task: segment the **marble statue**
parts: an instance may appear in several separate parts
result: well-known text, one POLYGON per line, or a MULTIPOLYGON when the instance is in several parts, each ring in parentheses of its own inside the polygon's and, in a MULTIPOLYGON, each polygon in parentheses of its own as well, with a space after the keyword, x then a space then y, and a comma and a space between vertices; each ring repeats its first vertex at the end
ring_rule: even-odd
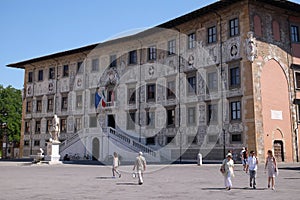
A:
POLYGON ((58 117, 56 116, 58 115, 54 115, 53 119, 52 120, 52 126, 50 131, 51 137, 50 142, 55 143, 59 143, 58 136, 59 138, 60 130, 60 121, 58 117))

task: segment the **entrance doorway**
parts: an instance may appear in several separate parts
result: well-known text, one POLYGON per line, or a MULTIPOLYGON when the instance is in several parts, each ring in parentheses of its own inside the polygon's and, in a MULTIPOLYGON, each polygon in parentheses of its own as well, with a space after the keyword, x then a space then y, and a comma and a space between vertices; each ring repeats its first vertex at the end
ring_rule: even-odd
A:
POLYGON ((113 129, 117 128, 115 126, 115 120, 114 115, 108 115, 108 122, 107 126, 110 127, 115 128, 113 129))
POLYGON ((284 153, 283 142, 279 140, 275 140, 277 141, 274 141, 274 156, 278 162, 284 162, 284 153))
POLYGON ((99 140, 98 138, 94 138, 92 142, 92 159, 95 160, 99 160, 99 153, 100 149, 99 140))

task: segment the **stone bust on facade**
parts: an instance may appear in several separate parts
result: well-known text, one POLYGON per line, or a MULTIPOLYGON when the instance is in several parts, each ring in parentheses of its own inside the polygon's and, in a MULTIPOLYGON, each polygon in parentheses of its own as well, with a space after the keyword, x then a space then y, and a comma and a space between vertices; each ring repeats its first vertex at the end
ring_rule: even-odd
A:
POLYGON ((254 33, 252 32, 248 32, 246 42, 246 54, 249 61, 252 62, 254 61, 257 55, 256 40, 254 36, 254 33))

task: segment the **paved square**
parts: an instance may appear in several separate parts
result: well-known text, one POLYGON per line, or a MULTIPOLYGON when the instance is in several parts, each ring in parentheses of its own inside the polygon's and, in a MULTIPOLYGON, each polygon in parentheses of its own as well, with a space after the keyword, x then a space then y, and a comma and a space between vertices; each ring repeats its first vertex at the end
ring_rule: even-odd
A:
POLYGON ((267 178, 264 172, 262 163, 259 167, 257 183, 257 190, 249 189, 249 176, 243 172, 241 165, 236 165, 236 176, 233 180, 233 189, 230 191, 225 191, 223 185, 223 178, 219 171, 219 165, 205 165, 201 166, 191 165, 148 165, 148 171, 144 178, 145 183, 141 186, 137 185, 137 179, 133 179, 131 174, 132 166, 120 166, 123 173, 121 179, 111 179, 111 167, 92 165, 77 165, 67 164, 50 166, 46 164, 40 165, 31 165, 27 163, 16 163, 0 162, 0 186, 1 194, 0 199, 120 199, 124 200, 129 199, 170 199, 174 200, 179 199, 209 199, 213 200, 222 199, 273 199, 300 199, 300 164, 280 165, 280 172, 279 176, 276 180, 276 191, 266 189, 267 182, 267 178))

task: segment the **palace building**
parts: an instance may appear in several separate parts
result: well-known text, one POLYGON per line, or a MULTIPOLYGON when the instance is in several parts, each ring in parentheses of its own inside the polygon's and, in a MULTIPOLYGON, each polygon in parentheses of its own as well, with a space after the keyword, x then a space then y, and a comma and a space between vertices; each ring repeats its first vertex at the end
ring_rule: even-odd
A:
POLYGON ((181 160, 189 161, 196 160, 199 151, 205 160, 222 160, 227 150, 232 150, 236 160, 242 147, 256 151, 260 160, 264 160, 268 149, 273 150, 278 161, 287 162, 296 162, 299 158, 299 143, 300 73, 300 5, 289 1, 257 0, 222 0, 154 27, 135 34, 83 47, 15 63, 7 66, 25 69, 20 155, 24 157, 36 154, 41 148, 45 149, 50 136, 49 132, 54 114, 60 118, 60 152, 62 157, 68 153, 72 159, 95 159, 106 162, 116 150, 124 160, 132 160, 139 151, 143 151, 149 161, 163 162, 181 160))

